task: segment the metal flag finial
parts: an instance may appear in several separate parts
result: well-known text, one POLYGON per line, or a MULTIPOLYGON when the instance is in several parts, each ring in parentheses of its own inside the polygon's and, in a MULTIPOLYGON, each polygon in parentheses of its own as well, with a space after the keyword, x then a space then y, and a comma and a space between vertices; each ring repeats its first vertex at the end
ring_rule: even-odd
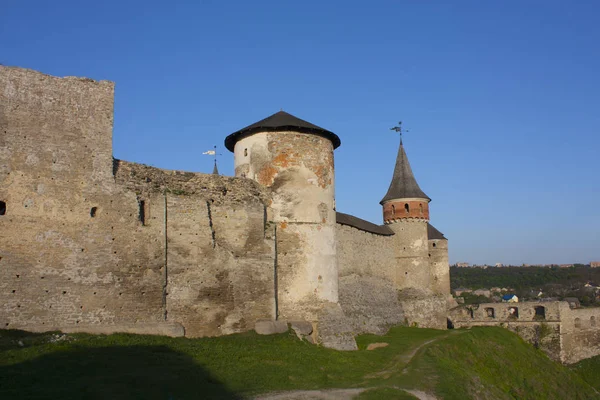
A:
POLYGON ((214 150, 210 150, 202 153, 204 155, 210 155, 214 157, 214 165, 213 172, 214 174, 218 174, 217 163, 217 156, 223 155, 218 153, 217 152, 217 147, 216 145, 212 148, 214 148, 214 150))
POLYGON ((400 144, 402 144, 402 134, 406 132, 409 132, 409 130, 403 130, 402 125, 402 121, 399 121, 397 126, 390 128, 390 130, 392 130, 400 134, 400 144))

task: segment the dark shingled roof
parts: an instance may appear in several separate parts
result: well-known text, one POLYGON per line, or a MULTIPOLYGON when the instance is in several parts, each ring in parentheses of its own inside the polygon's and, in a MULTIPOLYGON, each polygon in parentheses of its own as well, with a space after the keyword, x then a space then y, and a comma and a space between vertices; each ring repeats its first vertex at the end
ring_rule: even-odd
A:
POLYGON ((432 225, 428 223, 427 228, 428 240, 436 239, 440 239, 447 240, 443 234, 433 226, 432 225))
POLYGON ((381 201, 380 204, 392 199, 415 198, 422 198, 431 200, 420 188, 416 181, 410 166, 410 164, 403 146, 401 142, 398 153, 392 180, 387 193, 381 201))
POLYGON ((338 224, 350 226, 367 232, 386 236, 390 236, 395 234, 392 229, 385 225, 377 225, 368 221, 361 219, 351 215, 338 212, 336 212, 336 221, 338 224))
POLYGON ((225 140, 225 147, 233 153, 235 143, 242 138, 258 132, 268 132, 289 130, 297 132, 314 134, 325 137, 330 140, 333 144, 334 149, 340 146, 341 142, 337 135, 329 131, 303 120, 283 111, 280 111, 262 120, 257 122, 227 136, 225 140))

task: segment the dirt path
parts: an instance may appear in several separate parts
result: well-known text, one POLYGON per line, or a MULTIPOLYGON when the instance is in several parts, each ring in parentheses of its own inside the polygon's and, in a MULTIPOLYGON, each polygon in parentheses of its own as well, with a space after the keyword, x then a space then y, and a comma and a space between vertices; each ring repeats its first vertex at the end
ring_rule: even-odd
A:
POLYGON ((394 372, 398 370, 399 365, 405 364, 402 370, 402 373, 407 373, 406 369, 412 360, 419 350, 428 345, 435 342, 446 338, 450 335, 463 333, 464 332, 453 331, 449 331, 448 333, 442 336, 427 341, 422 343, 418 346, 414 348, 409 352, 400 354, 394 358, 391 364, 386 368, 374 373, 367 375, 366 378, 377 378, 382 377, 385 379, 389 378, 394 372))
MULTIPOLYGON (((364 391, 371 388, 356 388, 354 389, 339 389, 319 390, 297 391, 292 391, 273 393, 263 395, 252 398, 255 400, 350 400, 354 398, 364 391)), ((399 354, 386 369, 367 375, 366 378, 375 378, 379 377, 388 378, 399 365, 403 364, 402 373, 407 373, 406 369, 412 360, 423 347, 454 334, 463 333, 461 332, 452 331, 445 335, 424 342, 407 353, 399 354)), ((435 396, 419 390, 409 390, 401 388, 395 388, 406 391, 421 400, 438 400, 435 396)))
POLYGON ((291 391, 265 395, 253 398, 256 400, 351 400, 367 389, 361 388, 355 389, 340 389, 322 390, 300 391, 291 391))

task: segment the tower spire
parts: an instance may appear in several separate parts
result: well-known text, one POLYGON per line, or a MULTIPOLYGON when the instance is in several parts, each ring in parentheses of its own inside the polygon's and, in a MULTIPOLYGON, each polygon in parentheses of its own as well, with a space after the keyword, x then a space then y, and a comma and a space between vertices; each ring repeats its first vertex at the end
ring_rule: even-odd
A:
POLYGON ((400 133, 400 144, 392 179, 390 185, 386 194, 379 204, 382 204, 390 200, 408 198, 419 198, 431 200, 420 188, 414 176, 402 142, 402 132, 401 121, 399 125, 390 129, 400 133))
POLYGON ((400 143, 392 179, 387 192, 380 203, 383 207, 384 221, 386 224, 406 219, 429 220, 429 215, 428 204, 431 200, 422 190, 419 186, 414 176, 402 142, 402 121, 398 125, 390 129, 400 134, 400 143))

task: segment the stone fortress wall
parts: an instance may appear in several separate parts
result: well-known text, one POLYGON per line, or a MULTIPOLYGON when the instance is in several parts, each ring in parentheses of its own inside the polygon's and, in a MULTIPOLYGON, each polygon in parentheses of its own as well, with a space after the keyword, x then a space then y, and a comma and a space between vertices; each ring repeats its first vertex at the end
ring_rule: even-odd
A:
POLYGON ((419 223, 419 237, 406 238, 387 226, 379 226, 335 211, 333 155, 332 142, 324 137, 293 132, 261 133, 242 138, 235 144, 236 177, 163 170, 112 158, 113 83, 82 78, 56 78, 30 70, 0 66, 0 281, 0 328, 36 331, 56 330, 99 333, 124 332, 195 336, 214 336, 253 329, 257 320, 303 320, 322 323, 314 337, 319 340, 364 332, 382 333, 395 323, 406 322, 421 326, 445 328, 449 286, 428 284, 440 279, 449 282, 446 239, 427 240, 424 221, 419 223), (416 246, 422 259, 411 267, 403 253, 407 247, 416 246), (430 271, 426 262, 428 257, 439 264, 430 271), (430 251, 435 242, 446 255, 430 251), (403 298, 397 290, 408 289, 403 298), (424 279, 413 280, 413 272, 424 279))
MULTIPOLYGON (((163 170, 112 158, 113 83, 82 78, 57 78, 29 70, 0 66, 0 328, 36 331, 56 330, 97 333, 126 332, 196 337, 221 335, 251 330, 259 320, 306 320, 314 324, 313 339, 331 347, 352 348, 352 334, 385 332, 389 326, 402 322, 423 327, 445 328, 450 289, 447 240, 427 222, 428 199, 396 199, 384 204, 384 213, 393 223, 381 226, 335 211, 333 155, 334 142, 322 136, 291 131, 265 132, 243 137, 235 144, 236 177, 163 170), (409 220, 395 217, 405 206, 409 220)), ((567 303, 518 303, 519 315, 508 314, 508 304, 481 304, 478 309, 456 308, 449 314, 454 326, 502 325, 514 330, 558 359, 568 363, 600 353, 599 316, 594 309, 570 309, 567 303), (544 306, 543 318, 535 311, 544 306)))
POLYGON ((251 180, 169 171, 112 160, 113 83, 75 78, 59 79, 24 69, 0 67, 0 198, 6 209, 0 220, 0 321, 1 328, 18 328, 31 330, 110 331, 181 334, 194 336, 223 334, 252 329, 257 318, 269 318, 274 316, 273 277, 274 252, 271 227, 265 223, 265 211, 268 199, 264 189, 251 180))
POLYGON ((434 281, 440 272, 441 267, 433 268, 425 268, 419 263, 406 262, 403 256, 407 247, 413 245, 419 250, 426 249, 436 243, 445 242, 439 247, 447 249, 447 240, 433 239, 427 240, 426 234, 414 234, 410 237, 397 235, 389 226, 380 227, 349 215, 339 218, 336 232, 337 236, 340 295, 340 303, 346 314, 351 315, 357 324, 356 329, 361 331, 361 325, 366 332, 381 331, 387 326, 383 321, 393 324, 404 322, 416 326, 442 329, 446 329, 446 316, 449 287, 449 275, 446 262, 446 273, 439 275, 448 282, 448 287, 417 284, 423 278, 413 281, 413 273, 418 276, 425 270, 427 281, 434 281), (371 321, 369 330, 367 322, 371 321), (377 320, 380 326, 375 327, 377 320))
POLYGON ((449 319, 455 328, 475 326, 501 326, 509 329, 517 333, 529 342, 545 351, 550 357, 558 361, 569 364, 600 354, 600 308, 571 308, 568 302, 530 302, 508 303, 486 303, 456 307, 449 314, 449 319))

